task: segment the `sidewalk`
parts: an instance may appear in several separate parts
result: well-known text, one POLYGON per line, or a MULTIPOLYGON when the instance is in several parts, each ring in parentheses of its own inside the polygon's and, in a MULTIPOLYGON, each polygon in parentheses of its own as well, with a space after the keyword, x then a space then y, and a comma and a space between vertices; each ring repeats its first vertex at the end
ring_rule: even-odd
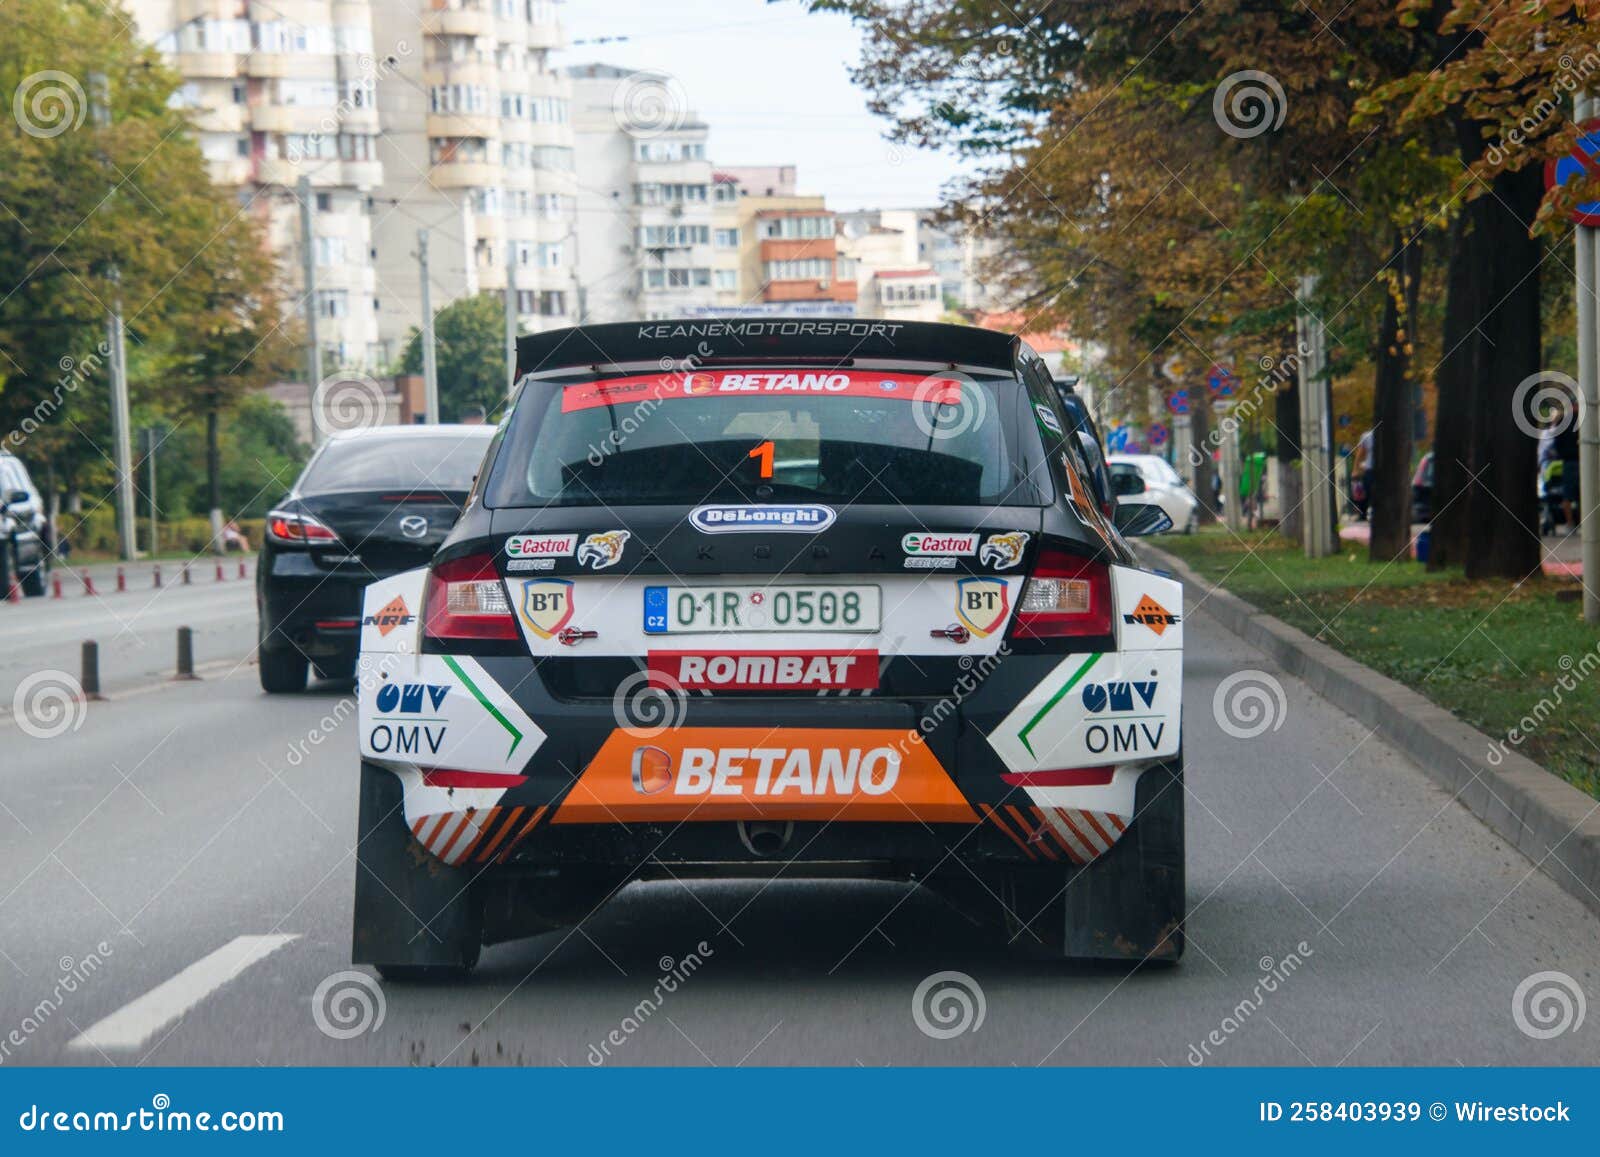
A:
MULTIPOLYGON (((1581 537, 1576 533, 1565 535, 1558 533, 1541 538, 1541 547, 1543 554, 1543 571, 1546 575, 1582 578, 1581 537)), ((1339 535, 1345 541, 1366 544, 1370 539, 1370 526, 1365 522, 1348 522, 1340 526, 1339 535)), ((1423 524, 1412 524, 1411 556, 1416 557, 1416 536, 1425 528, 1423 524)))
MULTIPOLYGON (((45 597, 54 597, 54 585, 59 581, 63 599, 86 595, 84 576, 88 576, 96 595, 117 594, 117 573, 122 570, 127 591, 154 589, 156 568, 160 567, 162 587, 183 584, 183 569, 188 568, 191 585, 212 585, 218 581, 218 564, 222 582, 252 581, 255 575, 256 553, 235 553, 224 556, 201 554, 189 559, 168 559, 157 562, 139 561, 123 563, 97 561, 85 564, 56 561, 51 572, 50 587, 45 597)), ((0 590, 0 601, 4 600, 4 592, 0 590)))

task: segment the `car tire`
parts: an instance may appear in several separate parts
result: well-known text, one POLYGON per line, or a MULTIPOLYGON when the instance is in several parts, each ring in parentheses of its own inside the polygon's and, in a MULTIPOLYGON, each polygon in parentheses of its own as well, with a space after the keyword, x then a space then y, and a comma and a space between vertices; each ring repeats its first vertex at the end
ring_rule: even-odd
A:
POLYGON ((1196 532, 1198 519, 1196 510, 1191 510, 1184 525, 1182 533, 1186 535, 1191 535, 1196 532))
POLYGON ((41 561, 35 568, 22 578, 21 585, 24 595, 28 597, 43 597, 46 593, 48 570, 47 563, 41 561))
POLYGON ((352 932, 352 962, 374 966, 384 979, 400 983, 431 983, 462 979, 477 965, 483 941, 483 903, 473 868, 446 866, 418 844, 406 823, 402 782, 392 771, 364 761, 361 765, 356 878, 352 932))
POLYGON ((1112 849, 1087 865, 1066 869, 1030 865, 1009 868, 990 881, 1001 907, 1001 920, 1009 945, 1025 954, 1060 959, 1174 965, 1183 955, 1186 912, 1184 800, 1181 757, 1148 769, 1138 780, 1134 820, 1112 849))
POLYGON ((291 648, 279 651, 260 650, 259 655, 259 674, 261 689, 270 694, 285 694, 305 691, 308 679, 308 659, 298 651, 291 648))

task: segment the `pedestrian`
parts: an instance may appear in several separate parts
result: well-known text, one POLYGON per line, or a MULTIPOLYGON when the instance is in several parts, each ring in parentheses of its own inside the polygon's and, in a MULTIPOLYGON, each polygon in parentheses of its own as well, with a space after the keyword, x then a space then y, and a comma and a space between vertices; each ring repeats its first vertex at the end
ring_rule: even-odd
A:
POLYGON ((1579 443, 1576 399, 1572 398, 1569 404, 1560 408, 1554 418, 1552 456, 1561 463, 1563 525, 1563 534, 1570 534, 1577 528, 1577 512, 1580 506, 1579 485, 1579 443))
POLYGON ((1373 474, 1374 431, 1370 428, 1362 434, 1357 443, 1354 455, 1352 487, 1352 499, 1357 508, 1359 521, 1364 521, 1368 519, 1371 501, 1373 474))

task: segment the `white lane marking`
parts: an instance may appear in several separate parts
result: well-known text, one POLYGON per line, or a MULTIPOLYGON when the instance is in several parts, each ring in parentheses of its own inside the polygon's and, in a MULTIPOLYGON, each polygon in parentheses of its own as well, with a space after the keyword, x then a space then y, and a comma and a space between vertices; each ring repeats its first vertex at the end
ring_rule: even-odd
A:
POLYGON ((131 1049, 140 1047, 230 981, 278 949, 298 938, 298 934, 240 936, 186 968, 168 980, 99 1021, 69 1042, 68 1048, 131 1049))

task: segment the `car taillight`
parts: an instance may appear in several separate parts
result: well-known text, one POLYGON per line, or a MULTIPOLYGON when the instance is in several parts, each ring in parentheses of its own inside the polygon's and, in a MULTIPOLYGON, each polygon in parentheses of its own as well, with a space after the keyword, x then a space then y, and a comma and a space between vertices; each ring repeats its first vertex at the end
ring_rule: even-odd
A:
POLYGON ((329 544, 338 542, 338 536, 333 530, 313 517, 304 514, 274 509, 267 514, 266 527, 268 535, 277 542, 298 545, 321 543, 329 544))
POLYGON ((1046 547, 1024 585, 1014 619, 1013 636, 1020 639, 1071 636, 1104 636, 1112 633, 1111 582, 1107 564, 1046 547))
POLYGON ((425 596, 425 636, 434 639, 514 639, 518 637, 518 629, 506 588, 496 572, 491 554, 467 556, 438 564, 430 571, 425 596))

